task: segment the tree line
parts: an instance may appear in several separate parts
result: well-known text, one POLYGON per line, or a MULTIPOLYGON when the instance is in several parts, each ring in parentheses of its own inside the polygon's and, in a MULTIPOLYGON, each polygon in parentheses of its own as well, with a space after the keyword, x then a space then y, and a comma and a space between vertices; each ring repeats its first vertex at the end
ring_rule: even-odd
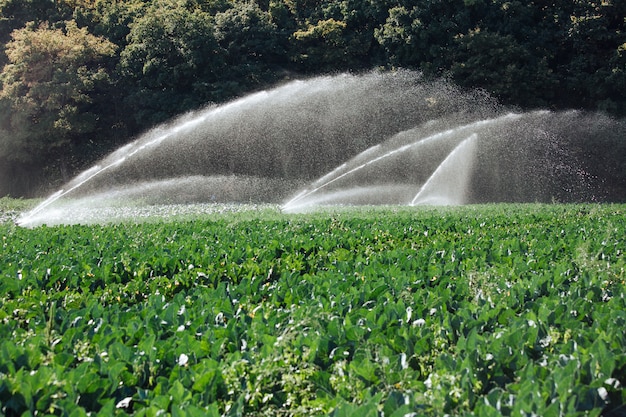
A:
POLYGON ((0 195, 30 196, 49 191, 133 136, 180 113, 227 100, 289 78, 343 71, 360 71, 375 68, 407 68, 420 70, 427 77, 446 77, 462 87, 482 88, 506 104, 523 108, 576 108, 603 112, 619 117, 626 116, 626 1, 615 0, 217 0, 0 0, 0 175, 0 195))

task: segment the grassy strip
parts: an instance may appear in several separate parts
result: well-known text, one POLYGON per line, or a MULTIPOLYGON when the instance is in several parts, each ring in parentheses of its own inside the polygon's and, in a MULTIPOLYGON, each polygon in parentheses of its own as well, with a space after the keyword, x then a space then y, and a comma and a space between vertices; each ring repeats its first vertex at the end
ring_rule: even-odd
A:
POLYGON ((626 315, 624 261, 625 235, 624 206, 521 206, 495 205, 449 209, 346 209, 308 215, 280 215, 275 212, 158 223, 24 229, 1 224, 3 256, 0 265, 0 404, 5 415, 48 413, 58 415, 249 415, 444 415, 624 415, 624 392, 620 380, 626 373, 626 315))

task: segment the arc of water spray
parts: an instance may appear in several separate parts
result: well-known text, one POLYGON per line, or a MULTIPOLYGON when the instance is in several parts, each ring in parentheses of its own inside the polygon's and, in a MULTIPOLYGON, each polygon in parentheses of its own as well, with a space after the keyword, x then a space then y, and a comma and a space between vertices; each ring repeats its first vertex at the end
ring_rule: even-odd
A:
POLYGON ((407 149, 415 144, 409 144, 389 152, 383 155, 368 161, 363 164, 356 167, 334 178, 329 180, 321 185, 309 191, 305 190, 294 198, 282 206, 285 208, 304 198, 305 198, 323 188, 367 166, 407 149))
MULTIPOLYGON (((315 181, 314 184, 322 184, 330 180, 336 176, 339 172, 343 170, 349 165, 346 161, 325 175, 315 181)), ((372 146, 359 154, 351 161, 355 161, 357 159, 364 159, 366 156, 375 152, 381 147, 381 143, 376 145, 372 146)))
MULTIPOLYGON (((166 139, 182 131, 193 127, 201 122, 206 118, 198 118, 187 122, 170 130, 166 133, 137 147, 128 153, 116 159, 103 167, 97 165, 89 169, 78 176, 79 181, 75 184, 66 190, 62 189, 55 193, 24 216, 17 223, 22 224, 27 223, 28 219, 45 209, 56 201, 72 192, 91 180, 114 167, 119 165, 139 152, 149 147, 154 146, 166 139)), ((114 153, 119 154, 124 153, 124 151, 133 147, 134 143, 124 146, 114 153)))
MULTIPOLYGON (((415 146, 421 145, 464 130, 473 129, 487 125, 496 123, 503 120, 520 118, 522 115, 515 113, 509 113, 496 118, 481 120, 474 122, 441 132, 435 134, 392 150, 345 172, 334 178, 330 179, 318 186, 309 190, 305 189, 282 206, 282 210, 287 210, 296 203, 308 197, 335 182, 370 165, 394 155, 405 151, 415 146)), ((372 149, 381 145, 375 145, 375 147, 370 148, 362 153, 371 152, 372 149)), ((329 178, 331 174, 328 174, 321 178, 329 178)), ((331 172, 339 171, 340 167, 331 172)))
MULTIPOLYGON (((436 169, 422 186, 409 205, 412 206, 419 204, 419 201, 427 191, 433 182, 444 170, 449 168, 449 165, 455 156, 460 152, 467 149, 470 144, 474 143, 478 136, 475 132, 472 135, 465 139, 454 148, 446 157, 436 169)), ((458 178, 458 182, 465 182, 470 172, 462 172, 460 176, 463 178, 458 178)), ((470 166, 465 169, 469 171, 470 166)))
MULTIPOLYGON (((165 133, 136 147, 136 145, 143 140, 141 138, 120 148, 103 161, 106 162, 112 158, 116 158, 112 161, 104 166, 96 165, 80 174, 75 180, 75 184, 70 183, 66 190, 61 189, 50 196, 32 210, 25 214, 18 220, 18 224, 24 225, 28 220, 51 205, 58 200, 79 188, 89 181, 114 167, 119 165, 137 153, 149 147, 154 146, 171 137, 175 137, 178 133, 192 128, 204 122, 212 117, 215 117, 225 112, 235 110, 241 107, 260 102, 268 95, 268 91, 260 91, 245 98, 233 101, 213 109, 207 113, 203 113, 190 120, 180 122, 172 127, 168 128, 165 133)), ((293 85, 298 88, 304 88, 307 84, 297 81, 293 85)), ((293 94, 293 90, 288 90, 281 92, 284 94, 293 94)))

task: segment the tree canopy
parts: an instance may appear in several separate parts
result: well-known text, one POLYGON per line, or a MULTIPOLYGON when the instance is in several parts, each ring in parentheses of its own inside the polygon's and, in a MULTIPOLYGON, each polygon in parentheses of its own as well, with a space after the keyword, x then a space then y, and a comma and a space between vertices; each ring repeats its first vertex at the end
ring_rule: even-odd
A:
POLYGON ((0 195, 31 195, 54 186, 72 173, 143 130, 183 112, 230 99, 277 82, 287 77, 378 68, 405 68, 420 70, 426 77, 446 77, 462 87, 481 87, 503 103, 524 108, 574 108, 605 112, 618 117, 626 116, 626 2, 619 0, 588 1, 492 0, 195 0, 57 0, 0 0, 0 68, 0 175, 7 180, 0 183, 0 195))
POLYGON ((107 111, 102 102, 108 100, 107 95, 111 82, 105 59, 114 55, 116 46, 109 41, 89 34, 86 28, 78 28, 74 21, 66 21, 63 28, 57 29, 49 28, 46 24, 30 25, 12 32, 12 40, 6 45, 6 52, 9 62, 3 69, 1 81, 0 100, 4 109, 0 139, 0 158, 11 161, 19 162, 21 166, 37 172, 33 167, 59 166, 61 176, 66 177, 70 174, 66 155, 75 153, 67 149, 80 148, 81 142, 97 135, 101 128, 99 120, 107 111))

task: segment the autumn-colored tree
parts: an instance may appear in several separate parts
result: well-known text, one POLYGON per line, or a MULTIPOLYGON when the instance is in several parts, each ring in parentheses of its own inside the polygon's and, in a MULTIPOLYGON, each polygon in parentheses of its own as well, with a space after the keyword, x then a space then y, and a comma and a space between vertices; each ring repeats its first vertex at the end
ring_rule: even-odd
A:
POLYGON ((101 114, 93 110, 102 105, 99 101, 107 99, 107 89, 110 85, 109 73, 104 65, 106 59, 114 54, 116 46, 106 40, 93 36, 85 29, 78 28, 74 21, 66 21, 64 29, 51 29, 46 25, 28 25, 24 28, 14 31, 6 50, 9 61, 2 71, 0 98, 6 110, 0 132, 0 158, 10 163, 28 164, 33 176, 38 170, 34 167, 47 165, 56 160, 63 176, 70 174, 74 147, 81 146, 79 142, 94 134, 102 127, 99 121, 101 114))

